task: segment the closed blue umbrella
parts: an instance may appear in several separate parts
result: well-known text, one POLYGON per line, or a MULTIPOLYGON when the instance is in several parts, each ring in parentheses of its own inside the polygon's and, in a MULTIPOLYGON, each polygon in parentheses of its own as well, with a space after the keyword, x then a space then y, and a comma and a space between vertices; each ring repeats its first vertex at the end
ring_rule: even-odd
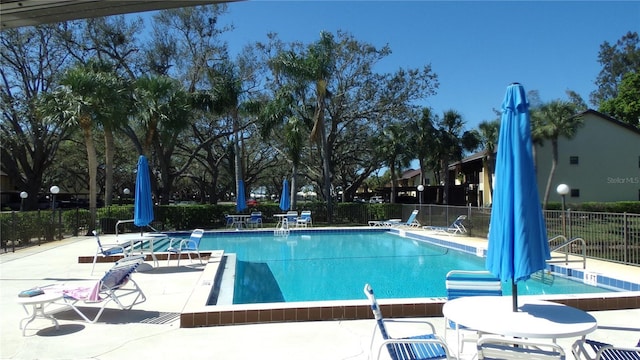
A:
POLYGON ((286 177, 283 181, 283 187, 279 206, 281 210, 286 211, 290 209, 290 194, 289 183, 286 177))
POLYGON ((148 162, 145 156, 141 155, 138 160, 135 190, 134 209, 134 224, 139 227, 143 227, 149 225, 154 219, 152 195, 148 162))
POLYGON ((239 180, 238 184, 238 188, 237 191, 238 191, 236 204, 236 208, 238 212, 241 212, 247 208, 245 194, 245 188, 243 180, 239 180))
POLYGON ((528 279, 532 273, 546 268, 546 262, 550 257, 550 252, 537 184, 534 166, 530 122, 529 106, 523 86, 515 82, 509 86, 502 104, 502 113, 498 143, 498 149, 495 170, 495 178, 486 265, 487 270, 504 281, 512 281, 513 310, 517 312, 517 282, 528 279))

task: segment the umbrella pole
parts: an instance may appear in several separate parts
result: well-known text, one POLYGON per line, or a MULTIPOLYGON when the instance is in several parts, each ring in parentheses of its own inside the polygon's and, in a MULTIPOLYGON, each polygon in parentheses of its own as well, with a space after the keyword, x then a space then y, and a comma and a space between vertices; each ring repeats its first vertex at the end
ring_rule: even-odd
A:
POLYGON ((518 303, 517 296, 518 296, 517 289, 517 284, 512 278, 512 308, 513 312, 517 312, 518 310, 518 306, 517 301, 518 303))

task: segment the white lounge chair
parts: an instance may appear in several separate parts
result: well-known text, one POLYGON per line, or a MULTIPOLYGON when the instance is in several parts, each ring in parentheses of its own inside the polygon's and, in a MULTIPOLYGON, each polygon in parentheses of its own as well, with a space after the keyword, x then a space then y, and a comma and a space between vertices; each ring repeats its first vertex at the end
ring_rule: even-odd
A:
POLYGON ((420 210, 415 209, 417 210, 413 210, 406 222, 402 222, 402 219, 392 219, 380 221, 368 221, 369 226, 394 227, 419 227, 420 225, 416 218, 420 210))
POLYGON ((263 223, 262 216, 262 212, 252 212, 246 222, 247 227, 262 227, 263 223))
POLYGON ((296 227, 310 227, 312 226, 312 222, 311 211, 307 210, 303 210, 300 214, 296 221, 296 227))
MULTIPOLYGON (((502 296, 502 291, 501 280, 487 271, 450 270, 447 274, 445 280, 445 285, 447 293, 447 300, 452 300, 460 297, 477 296, 502 296)), ((456 334, 458 354, 462 353, 464 342, 474 342, 478 341, 476 336, 465 338, 463 331, 468 333, 470 332, 477 336, 477 331, 473 329, 466 328, 450 320, 445 317, 445 337, 448 330, 455 330, 456 334)))
POLYGON ((80 282, 47 286, 42 288, 45 293, 62 293, 65 307, 59 309, 59 311, 70 307, 87 322, 94 323, 99 319, 107 305, 113 302, 122 310, 129 310, 135 305, 139 304, 146 301, 146 297, 136 282, 132 279, 132 274, 144 260, 144 256, 131 256, 118 261, 98 282, 80 282), (86 315, 77 305, 79 303, 89 304, 96 303, 101 304, 97 313, 93 319, 86 315), (134 300, 128 300, 126 306, 123 300, 125 298, 134 300))
POLYGON ((93 275, 98 256, 107 257, 116 255, 120 255, 125 256, 125 250, 123 245, 117 244, 103 244, 100 239, 98 235, 97 231, 93 230, 92 232, 96 240, 97 244, 97 248, 96 252, 94 256, 92 268, 91 275, 93 275))
POLYGON ((178 238, 172 238, 167 249, 167 265, 170 263, 171 254, 177 254, 178 261, 176 266, 180 266, 180 260, 182 256, 182 253, 187 253, 189 260, 192 261, 191 255, 192 253, 197 254, 199 260, 202 265, 201 256, 199 250, 199 245, 204 233, 204 229, 195 229, 193 231, 188 239, 178 238))
POLYGON ((484 336, 477 341, 478 360, 489 359, 493 360, 497 359, 510 360, 565 360, 566 358, 564 351, 558 344, 546 342, 546 343, 514 338, 484 336))
POLYGON ((365 294, 370 301, 373 314, 376 321, 376 326, 374 329, 370 346, 370 351, 372 351, 376 332, 380 331, 383 340, 377 351, 377 358, 379 360, 385 346, 388 351, 390 357, 395 360, 404 359, 421 359, 425 360, 430 359, 451 359, 450 354, 445 341, 435 334, 435 327, 431 323, 424 321, 402 320, 385 320, 383 317, 372 288, 368 283, 364 287, 365 294), (396 338, 390 336, 385 323, 400 323, 425 324, 428 331, 424 334, 410 337, 396 338))
POLYGON ((456 218, 452 224, 447 227, 431 226, 424 226, 423 229, 433 231, 445 233, 451 235, 460 234, 464 234, 468 231, 462 222, 467 219, 467 215, 461 215, 456 218))
POLYGON ((640 360, 640 340, 636 347, 623 347, 588 339, 584 340, 580 339, 575 342, 572 346, 572 351, 576 359, 597 360, 640 360))

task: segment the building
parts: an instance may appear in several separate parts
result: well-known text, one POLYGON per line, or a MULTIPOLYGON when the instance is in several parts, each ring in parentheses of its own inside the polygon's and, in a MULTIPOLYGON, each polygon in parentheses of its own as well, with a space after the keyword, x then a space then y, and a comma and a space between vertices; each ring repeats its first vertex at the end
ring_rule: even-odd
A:
MULTIPOLYGON (((594 110, 588 110, 580 114, 583 119, 583 125, 577 132, 574 139, 558 138, 558 163, 552 182, 549 201, 560 202, 561 198, 556 192, 556 187, 560 184, 567 184, 571 189, 566 201, 570 203, 630 201, 640 201, 640 129, 619 121, 594 110)), ((551 167, 552 147, 548 141, 541 146, 536 146, 536 165, 538 176, 538 187, 541 197, 543 197, 551 167)))
MULTIPOLYGON (((640 201, 640 130, 594 110, 588 110, 579 114, 583 119, 583 126, 579 128, 574 138, 570 139, 562 137, 558 139, 558 163, 551 184, 549 202, 558 202, 562 200, 555 188, 560 184, 567 184, 571 189, 565 200, 569 203, 631 201, 640 201)), ((467 187, 468 201, 473 206, 487 206, 491 204, 491 195, 489 189, 489 176, 492 176, 483 162, 485 151, 467 157, 460 162, 450 165, 450 171, 463 174, 463 185, 467 187)), ((538 189, 541 201, 544 201, 544 195, 552 163, 552 146, 548 140, 541 145, 535 145, 535 155, 538 189)))

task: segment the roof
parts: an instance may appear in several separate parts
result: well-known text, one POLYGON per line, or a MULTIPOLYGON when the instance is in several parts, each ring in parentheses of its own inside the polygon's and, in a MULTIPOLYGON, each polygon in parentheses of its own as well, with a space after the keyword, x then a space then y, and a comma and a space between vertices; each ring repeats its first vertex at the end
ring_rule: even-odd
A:
POLYGON ((591 115, 597 116, 614 124, 625 128, 630 131, 640 135, 640 129, 632 125, 618 120, 610 116, 592 109, 587 110, 582 112, 576 115, 581 116, 592 114, 591 115))
POLYGON ((419 169, 409 169, 401 174, 400 179, 410 179, 420 175, 421 174, 421 170, 419 169))
POLYGON ((235 0, 187 0, 183 1, 167 0, 163 1, 145 0, 111 0, 107 1, 97 0, 0 0, 0 21, 2 29, 6 29, 27 26, 32 26, 50 23, 54 23, 87 18, 91 18, 122 14, 201 5, 230 2, 235 0))

